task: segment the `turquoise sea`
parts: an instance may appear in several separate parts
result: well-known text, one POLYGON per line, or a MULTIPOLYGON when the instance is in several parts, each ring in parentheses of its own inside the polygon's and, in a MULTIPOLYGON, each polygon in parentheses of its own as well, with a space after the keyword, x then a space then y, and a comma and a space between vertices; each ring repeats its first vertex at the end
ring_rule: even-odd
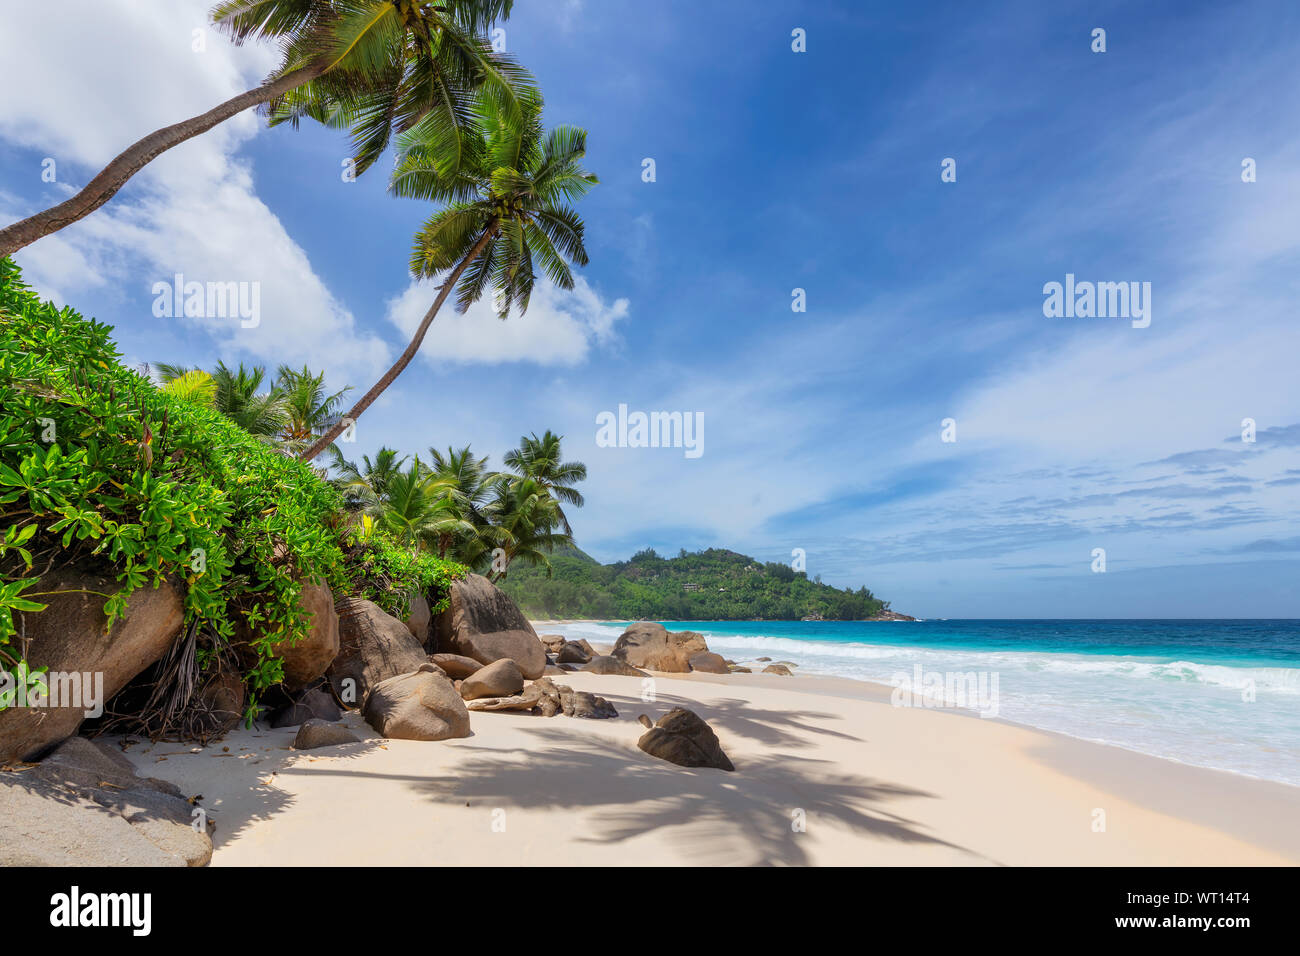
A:
MULTIPOLYGON (((710 648, 743 665, 763 656, 794 662, 799 673, 829 674, 902 686, 916 676, 978 674, 996 678, 998 718, 1193 764, 1300 785, 1300 620, 930 620, 913 622, 662 622, 671 630, 694 630, 706 635, 710 648)), ((625 627, 623 622, 556 625, 554 632, 612 644, 625 627)))

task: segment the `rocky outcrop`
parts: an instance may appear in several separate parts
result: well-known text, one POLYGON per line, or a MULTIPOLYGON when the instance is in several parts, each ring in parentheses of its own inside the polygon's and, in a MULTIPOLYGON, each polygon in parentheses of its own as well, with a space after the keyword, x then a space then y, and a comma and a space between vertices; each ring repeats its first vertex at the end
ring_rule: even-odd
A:
POLYGON ((350 599, 340 605, 340 650, 325 674, 338 697, 344 704, 361 706, 365 704, 367 694, 377 685, 396 676, 414 672, 428 660, 428 655, 403 622, 387 614, 371 601, 350 599))
POLYGON ((585 672, 600 674, 642 677, 649 677, 649 674, 633 666, 621 658, 610 656, 596 656, 579 669, 585 672))
POLYGON ((689 659, 688 663, 692 671, 716 674, 726 674, 730 673, 729 667, 725 659, 719 654, 708 652, 693 654, 689 659))
POLYGON ((547 662, 545 647, 522 612, 507 595, 481 575, 470 574, 451 584, 448 608, 435 619, 436 651, 467 656, 486 665, 506 657, 516 662, 526 680, 541 677, 547 662))
POLYGON ((459 689, 461 697, 465 700, 494 697, 506 697, 520 693, 524 688, 524 678, 517 664, 512 659, 503 659, 486 665, 462 681, 459 689))
MULTIPOLYGON (((75 733, 88 712, 100 707, 164 655, 182 629, 184 605, 179 591, 167 583, 156 589, 147 587, 136 590, 128 597, 126 614, 106 634, 105 596, 120 590, 113 577, 91 575, 70 569, 45 575, 35 590, 42 592, 45 611, 15 615, 17 625, 25 635, 27 661, 32 668, 48 667, 50 697, 33 706, 12 706, 0 712, 0 764, 33 758, 75 733)), ((15 638, 15 647, 20 647, 24 638, 15 638)))
POLYGON ((306 750, 359 742, 359 738, 346 728, 338 724, 319 719, 313 718, 303 722, 296 735, 292 745, 295 750, 306 750))
POLYGON ((130 761, 107 745, 73 736, 37 766, 21 774, 0 774, 0 866, 204 866, 211 859, 212 845, 202 812, 169 782, 138 776, 130 761))
POLYGON ((467 708, 473 711, 528 711, 544 717, 550 717, 560 714, 571 717, 590 719, 604 719, 617 717, 618 713, 612 704, 604 698, 587 692, 577 691, 566 685, 557 685, 549 678, 542 678, 527 685, 521 692, 506 696, 476 698, 467 701, 467 708))
POLYGON ((648 717, 643 716, 639 719, 648 729, 637 742, 639 749, 655 757, 686 767, 705 767, 734 772, 734 766, 721 747, 716 735, 706 722, 692 711, 677 706, 652 725, 648 717))
POLYGON ((652 622, 639 622, 629 626, 619 638, 612 652, 612 656, 620 658, 637 668, 670 673, 683 673, 691 671, 690 658, 697 654, 708 653, 708 647, 702 635, 692 631, 669 632, 660 624, 652 622))
POLYGON ((916 621, 918 618, 890 610, 885 610, 866 619, 869 621, 916 621))
POLYGON ((413 672, 389 678, 372 687, 366 698, 363 714, 369 725, 384 736, 389 738, 433 741, 468 736, 470 732, 469 713, 464 702, 448 678, 432 664, 426 663, 413 672))

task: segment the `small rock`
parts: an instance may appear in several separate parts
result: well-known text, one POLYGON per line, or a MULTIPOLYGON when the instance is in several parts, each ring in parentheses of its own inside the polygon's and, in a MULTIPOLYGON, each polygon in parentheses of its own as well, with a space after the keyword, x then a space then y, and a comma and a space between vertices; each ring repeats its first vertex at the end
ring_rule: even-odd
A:
POLYGON ((590 719, 604 719, 618 717, 618 712, 606 699, 587 692, 575 691, 565 686, 559 686, 561 707, 565 716, 590 719))
POLYGON ((716 674, 726 674, 730 673, 726 662, 720 655, 710 652, 701 652, 691 656, 688 661, 691 671, 716 674))
POLYGON ((792 673, 787 666, 780 664, 770 664, 763 669, 762 673, 769 673, 784 676, 792 676, 792 673))
POLYGON ((270 724, 273 728, 296 726, 314 718, 327 722, 334 722, 341 719, 342 714, 332 695, 320 688, 312 688, 300 694, 292 704, 277 710, 271 715, 270 724))
POLYGON ((316 718, 311 718, 302 723, 292 744, 295 750, 306 750, 329 746, 360 742, 358 738, 343 726, 316 718))
POLYGON ((638 747, 648 754, 684 767, 705 767, 734 772, 735 767, 723 751, 715 733, 704 720, 690 710, 678 707, 672 710, 662 718, 638 740, 638 747))

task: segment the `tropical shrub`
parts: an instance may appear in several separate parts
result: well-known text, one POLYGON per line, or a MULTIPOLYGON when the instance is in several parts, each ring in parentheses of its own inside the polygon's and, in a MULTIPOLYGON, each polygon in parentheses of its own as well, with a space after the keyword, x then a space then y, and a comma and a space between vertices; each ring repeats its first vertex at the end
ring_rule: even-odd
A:
POLYGON ((186 634, 200 636, 199 659, 228 647, 236 613, 249 621, 257 661, 245 673, 251 720, 259 693, 282 679, 282 664, 270 653, 278 643, 302 639, 310 622, 297 601, 303 583, 327 583, 339 594, 359 589, 390 608, 406 601, 405 589, 443 586, 462 569, 428 556, 405 558, 381 536, 362 544, 342 516, 340 494, 306 465, 269 447, 214 409, 163 389, 122 365, 108 326, 43 301, 24 284, 12 260, 0 259, 0 666, 17 668, 14 612, 37 613, 44 608, 39 578, 51 569, 84 563, 111 570, 120 586, 106 602, 106 629, 123 614, 132 591, 172 581, 184 592, 186 634))

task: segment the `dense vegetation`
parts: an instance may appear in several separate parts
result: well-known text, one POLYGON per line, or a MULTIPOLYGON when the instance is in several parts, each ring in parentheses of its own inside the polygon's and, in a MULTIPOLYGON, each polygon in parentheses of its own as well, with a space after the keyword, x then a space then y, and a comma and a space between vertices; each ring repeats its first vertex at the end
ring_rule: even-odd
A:
POLYGON ((728 550, 712 549, 666 559, 647 549, 622 562, 603 566, 576 548, 551 556, 552 575, 533 568, 514 569, 500 586, 528 612, 536 616, 614 620, 794 620, 818 616, 830 620, 864 620, 890 609, 866 588, 842 590, 808 579, 806 574, 781 563, 760 563, 751 558, 728 550))
POLYGON ((297 599, 304 582, 325 582, 338 592, 367 596, 395 612, 405 608, 408 595, 423 590, 437 597, 461 566, 412 549, 380 532, 366 534, 349 522, 341 493, 313 469, 243 429, 203 401, 163 388, 121 364, 107 326, 42 301, 23 284, 16 265, 0 259, 0 667, 19 668, 15 612, 38 613, 45 608, 40 579, 54 569, 74 566, 113 573, 120 586, 106 601, 107 625, 122 615, 131 591, 172 581, 184 592, 186 639, 196 641, 196 660, 203 662, 227 652, 237 614, 252 623, 258 662, 244 672, 251 715, 258 694, 281 679, 282 663, 270 654, 274 645, 303 637, 308 623, 297 599))

